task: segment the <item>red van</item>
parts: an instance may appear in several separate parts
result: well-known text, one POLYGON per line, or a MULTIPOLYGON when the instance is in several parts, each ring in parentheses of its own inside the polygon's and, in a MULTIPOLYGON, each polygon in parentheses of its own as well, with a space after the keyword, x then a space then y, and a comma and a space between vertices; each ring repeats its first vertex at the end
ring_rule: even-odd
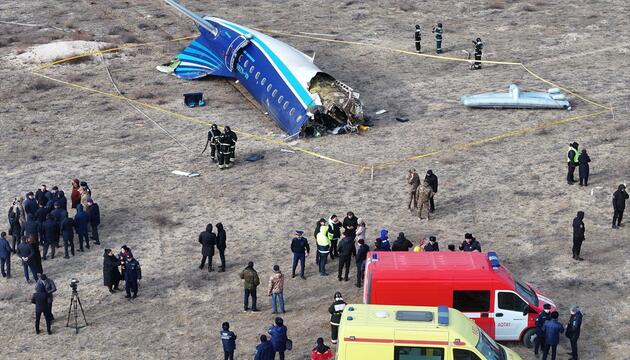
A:
POLYGON ((532 346, 531 337, 534 333, 535 319, 545 303, 549 303, 555 309, 554 303, 528 284, 515 279, 509 271, 501 265, 496 253, 464 252, 441 252, 369 252, 365 273, 364 303, 369 304, 421 306, 434 306, 445 305, 456 309, 475 321, 487 334, 499 341, 521 341, 528 347, 532 346))

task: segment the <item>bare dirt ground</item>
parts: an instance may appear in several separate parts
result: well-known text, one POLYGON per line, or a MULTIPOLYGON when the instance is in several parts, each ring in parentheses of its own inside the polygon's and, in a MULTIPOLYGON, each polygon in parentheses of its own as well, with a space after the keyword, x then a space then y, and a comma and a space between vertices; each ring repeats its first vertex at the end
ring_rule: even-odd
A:
MULTIPOLYGON (((13 260, 14 279, 0 281, 0 308, 4 359, 98 358, 220 358, 219 324, 227 319, 239 336, 237 358, 250 358, 258 336, 273 319, 264 287, 275 263, 290 275, 290 231, 303 227, 311 235, 315 220, 351 210, 367 220, 370 243, 383 225, 394 235, 403 230, 414 241, 434 233, 442 245, 462 240, 464 232, 473 232, 485 250, 495 250, 509 269, 543 291, 559 305, 562 323, 567 323, 569 304, 581 304, 585 317, 580 343, 582 359, 630 359, 629 251, 630 225, 616 231, 610 229, 611 193, 619 183, 630 180, 629 99, 630 9, 625 1, 416 1, 260 2, 184 2, 193 9, 255 28, 336 34, 338 38, 412 50, 413 24, 423 24, 425 50, 434 49, 429 27, 439 21, 444 22, 446 55, 461 56, 477 35, 485 41, 485 58, 524 62, 537 73, 615 109, 615 118, 608 113, 462 150, 457 145, 598 110, 593 106, 571 96, 574 111, 518 111, 468 110, 459 104, 460 95, 505 89, 513 82, 542 92, 549 87, 517 67, 489 65, 474 73, 464 64, 396 54, 371 48, 326 43, 302 38, 280 37, 304 52, 317 51, 316 64, 360 92, 369 114, 381 108, 390 110, 364 135, 299 140, 299 146, 357 164, 379 163, 440 149, 450 150, 436 156, 377 169, 372 183, 368 173, 298 153, 280 152, 280 146, 241 135, 237 148, 238 166, 222 172, 199 154, 208 127, 150 109, 146 112, 191 150, 179 145, 124 102, 40 79, 29 73, 31 66, 13 60, 32 45, 59 40, 105 41, 114 44, 160 41, 196 33, 190 22, 173 13, 160 1, 8 1, 0 5, 1 21, 43 25, 38 27, 0 23, 1 75, 0 100, 0 197, 8 209, 10 199, 44 183, 68 189, 73 176, 88 180, 103 214, 102 244, 69 260, 60 258, 44 262, 45 271, 57 282, 54 334, 34 336, 32 286, 25 283, 16 256, 13 260), (110 295, 102 285, 102 248, 117 248, 129 244, 144 268, 139 299, 128 303, 120 294, 110 295), (404 175, 409 167, 434 170, 440 178, 436 217, 427 223, 410 215, 404 207, 404 175), (211 274, 197 269, 200 251, 197 236, 207 223, 225 223, 228 235, 228 272, 211 274), (565 184, 566 145, 575 140, 588 149, 592 159, 589 188, 565 184), (260 314, 242 313, 242 292, 238 272, 252 259, 264 283, 259 290, 260 314), (71 289, 66 285, 72 276, 81 279, 80 292, 90 325, 77 335, 63 326, 71 289), (587 239, 583 246, 584 263, 571 260, 571 221, 578 210, 586 211, 587 239), (201 177, 189 179, 169 174, 172 169, 201 172, 201 177), (243 157, 252 152, 264 153, 265 160, 248 164, 243 157), (402 125, 392 118, 406 114, 412 120, 402 125)), ((229 125, 241 130, 281 139, 279 130, 224 79, 187 82, 154 71, 154 66, 173 57, 187 42, 120 51, 105 57, 113 78, 126 96, 200 119, 229 125), (210 106, 190 110, 183 107, 181 93, 203 90, 210 106)), ((335 276, 319 278, 312 258, 308 260, 307 281, 288 279, 284 288, 288 312, 284 318, 295 346, 288 359, 306 359, 317 337, 329 337, 327 308, 335 291, 340 289, 348 302, 361 302, 361 292, 349 283, 338 283, 335 276)), ((103 62, 94 58, 46 69, 43 74, 113 93, 103 62)), ((530 349, 510 344, 525 359, 533 359, 530 349)), ((569 351, 564 338, 558 353, 569 351)))

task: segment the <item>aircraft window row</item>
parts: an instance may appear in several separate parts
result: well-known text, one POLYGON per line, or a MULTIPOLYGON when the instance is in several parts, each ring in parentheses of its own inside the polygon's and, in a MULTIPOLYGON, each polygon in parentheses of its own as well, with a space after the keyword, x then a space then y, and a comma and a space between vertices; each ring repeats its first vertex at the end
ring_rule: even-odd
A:
POLYGON ((272 93, 272 97, 275 97, 276 96, 278 91, 276 90, 278 89, 274 89, 272 93))
POLYGON ((266 82, 267 78, 266 80, 266 77, 263 77, 262 81, 261 79, 261 86, 264 86, 266 82))
POLYGON ((241 62, 243 58, 243 57, 242 53, 238 58, 238 62, 241 62))
POLYGON ((301 121, 303 116, 301 115, 300 115, 296 118, 296 122, 300 122, 301 121))
POLYGON ((249 60, 245 60, 244 64, 243 65, 244 68, 247 68, 249 64, 249 60))
POLYGON ((249 70, 249 73, 252 74, 254 70, 254 65, 252 65, 249 70))
POLYGON ((266 90, 268 91, 266 92, 270 92, 272 88, 272 84, 270 84, 268 85, 266 90))
POLYGON ((288 108, 289 104, 288 100, 287 102, 286 100, 283 106, 283 109, 286 110, 288 108))
POLYGON ((289 113, 290 116, 293 116, 295 112, 295 108, 291 108, 290 112, 289 113))
POLYGON ((281 104, 284 99, 283 95, 282 97, 281 95, 278 99, 278 104, 281 104))
POLYGON ((258 80, 260 76, 260 72, 256 72, 255 79, 258 80))

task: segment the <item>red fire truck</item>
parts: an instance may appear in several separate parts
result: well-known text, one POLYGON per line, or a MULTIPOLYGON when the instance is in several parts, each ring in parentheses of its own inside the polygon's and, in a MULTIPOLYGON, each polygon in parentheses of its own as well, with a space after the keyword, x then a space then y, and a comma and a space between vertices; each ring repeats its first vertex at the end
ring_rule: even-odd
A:
POLYGON ((549 303, 555 309, 554 303, 528 284, 515 279, 509 271, 501 265, 496 253, 464 252, 370 252, 368 258, 365 275, 364 303, 369 304, 421 306, 435 306, 444 305, 457 309, 476 322, 487 334, 499 341, 522 341, 526 346, 531 347, 531 338, 534 333, 535 319, 545 303, 549 303))

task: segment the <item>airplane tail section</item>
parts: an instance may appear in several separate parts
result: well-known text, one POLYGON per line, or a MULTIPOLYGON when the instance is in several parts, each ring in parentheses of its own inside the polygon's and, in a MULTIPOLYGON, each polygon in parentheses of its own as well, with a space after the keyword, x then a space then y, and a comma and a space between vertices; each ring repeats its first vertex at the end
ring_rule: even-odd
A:
POLYGON ((172 74, 183 79, 196 79, 210 75, 226 77, 233 77, 233 73, 226 67, 224 61, 208 42, 207 37, 200 36, 189 44, 175 59, 168 63, 156 67, 159 71, 172 74))

